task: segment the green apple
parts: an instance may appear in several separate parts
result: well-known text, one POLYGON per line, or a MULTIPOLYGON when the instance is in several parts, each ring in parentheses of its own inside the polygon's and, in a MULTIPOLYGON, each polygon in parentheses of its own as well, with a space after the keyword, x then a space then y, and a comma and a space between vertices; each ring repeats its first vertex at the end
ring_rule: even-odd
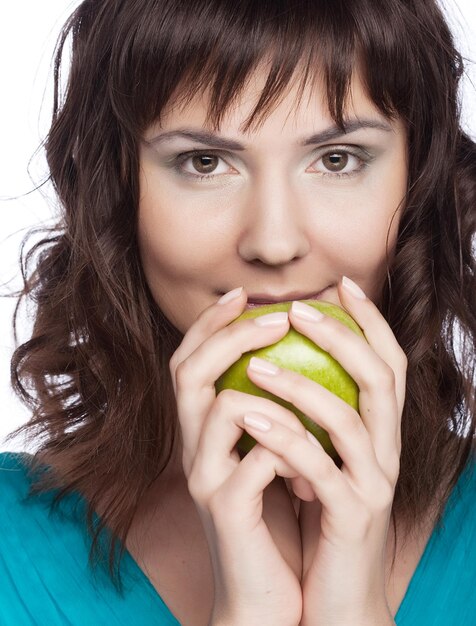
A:
MULTIPOLYGON (((251 358, 255 356, 268 360, 282 368, 292 370, 308 377, 326 388, 358 411, 358 402, 359 390, 357 384, 333 357, 291 326, 287 334, 279 341, 269 346, 244 353, 237 361, 222 374, 215 384, 216 393, 227 388, 270 399, 293 411, 306 428, 315 436, 329 455, 337 461, 339 457, 326 431, 293 405, 255 385, 247 376, 247 367, 251 358)), ((331 303, 315 300, 302 300, 307 304, 312 306, 326 315, 335 318, 357 334, 365 338, 361 329, 349 314, 340 307, 331 303)), ((292 302, 280 302, 248 309, 231 323, 279 311, 289 311, 292 302)), ((248 453, 257 441, 244 431, 238 443, 238 448, 243 452, 248 453)))

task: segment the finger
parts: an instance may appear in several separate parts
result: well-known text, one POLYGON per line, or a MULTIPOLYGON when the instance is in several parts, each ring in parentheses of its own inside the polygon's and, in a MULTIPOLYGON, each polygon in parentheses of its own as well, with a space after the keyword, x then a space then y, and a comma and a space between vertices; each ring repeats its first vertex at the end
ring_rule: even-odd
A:
MULTIPOLYGON (((319 321, 312 321, 299 317, 294 302, 289 314, 292 325, 301 333, 305 335, 339 362, 342 366, 356 382, 359 388, 359 410, 361 418, 369 433, 379 464, 390 473, 394 471, 399 455, 399 439, 400 419, 395 388, 395 374, 389 365, 383 361, 370 344, 339 321, 324 314, 319 321)), ((299 308, 308 308, 305 304, 299 302, 299 308)))
POLYGON ((195 350, 204 340, 212 335, 219 329, 224 327, 232 321, 242 313, 247 301, 247 296, 245 290, 240 287, 230 291, 221 298, 201 312, 198 318, 186 333, 180 345, 171 358, 169 363, 169 367, 175 394, 176 392, 176 378, 175 374, 177 366, 195 350))
POLYGON ((380 470, 370 436, 359 414, 347 403, 321 385, 302 375, 290 370, 276 367, 274 375, 264 374, 264 368, 253 369, 262 360, 252 358, 247 370, 248 376, 256 385, 277 396, 289 402, 327 432, 336 450, 354 481, 363 483, 368 487, 370 482, 369 478, 380 470))
POLYGON ((201 432, 196 454, 193 465, 207 468, 204 473, 218 481, 213 487, 222 482, 224 477, 240 458, 235 449, 236 444, 243 433, 242 418, 244 412, 262 412, 272 415, 274 422, 284 425, 292 431, 303 436, 305 432, 305 428, 293 412, 270 400, 230 389, 225 389, 218 395, 214 404, 206 419, 201 432), (230 458, 235 462, 230 464, 230 458))
POLYGON ((402 413, 405 398, 407 359, 406 355, 398 343, 389 325, 376 306, 354 282, 344 276, 338 287, 338 292, 341 302, 344 307, 362 329, 369 344, 382 360, 390 366, 395 375, 395 384, 399 413, 402 413))
POLYGON ((315 495, 311 485, 307 480, 300 476, 291 479, 291 483, 294 494, 300 499, 304 501, 311 502, 315 500, 315 495))
POLYGON ((227 326, 208 338, 186 359, 178 365, 176 372, 178 417, 182 428, 184 451, 193 456, 197 446, 203 422, 197 416, 204 415, 215 398, 215 381, 246 352, 275 343, 289 331, 289 323, 286 311, 262 316, 258 318, 242 320, 227 326))
POLYGON ((283 459, 294 472, 309 482, 316 496, 331 515, 335 514, 337 518, 346 519, 351 512, 357 501, 356 494, 331 458, 307 430, 305 436, 295 433, 283 425, 272 421, 269 415, 264 415, 256 413, 248 413, 243 416, 243 427, 264 447, 283 459), (272 424, 268 431, 264 431, 256 427, 256 423, 264 418, 272 424))
POLYGON ((213 496, 210 507, 223 516, 223 511, 228 511, 228 519, 227 524, 243 533, 244 527, 252 530, 261 522, 263 510, 262 505, 263 492, 277 476, 288 478, 296 477, 298 473, 285 462, 283 458, 258 443, 252 449, 241 461, 234 471, 227 478, 213 496), (258 505, 251 510, 245 505, 251 502, 258 505))
POLYGON ((398 415, 396 428, 397 446, 398 456, 401 450, 401 422, 406 392, 406 377, 408 361, 407 356, 399 344, 387 322, 377 307, 356 284, 347 277, 343 277, 338 287, 338 292, 341 303, 362 329, 368 342, 384 362, 388 364, 393 371, 395 378, 395 389, 398 415))

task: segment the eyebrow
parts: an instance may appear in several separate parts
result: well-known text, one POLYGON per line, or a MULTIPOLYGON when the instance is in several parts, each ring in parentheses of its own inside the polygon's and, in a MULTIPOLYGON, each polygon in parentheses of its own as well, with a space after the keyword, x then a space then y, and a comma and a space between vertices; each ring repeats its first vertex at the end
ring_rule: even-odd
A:
MULTIPOLYGON (((160 134, 145 143, 153 145, 158 145, 178 137, 189 139, 211 147, 230 150, 241 151, 247 149, 244 145, 232 139, 220 136, 214 133, 203 130, 197 130, 189 128, 176 129, 178 130, 168 131, 160 134)), ((333 126, 299 141, 297 145, 305 146, 327 142, 347 135, 363 128, 375 129, 386 132, 394 132, 392 127, 385 122, 371 119, 352 119, 344 122, 344 134, 338 127, 333 126)))

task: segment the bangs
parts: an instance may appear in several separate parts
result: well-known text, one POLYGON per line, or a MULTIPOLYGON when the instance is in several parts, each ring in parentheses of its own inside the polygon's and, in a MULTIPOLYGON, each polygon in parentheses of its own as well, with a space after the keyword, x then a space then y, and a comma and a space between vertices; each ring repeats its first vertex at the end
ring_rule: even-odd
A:
POLYGON ((314 88, 318 84, 323 89, 329 112, 336 125, 343 130, 352 77, 357 72, 369 97, 385 118, 392 120, 412 104, 404 99, 415 93, 409 80, 418 81, 418 70, 415 66, 412 41, 423 41, 421 32, 417 33, 414 13, 406 15, 400 3, 398 13, 392 14, 392 3, 378 3, 372 0, 295 0, 243 0, 239 2, 228 0, 190 0, 186 4, 165 0, 158 2, 135 3, 120 20, 112 50, 109 79, 109 94, 120 123, 136 135, 160 119, 166 105, 172 102, 180 106, 205 93, 209 96, 207 123, 217 130, 224 115, 240 96, 251 76, 258 68, 267 67, 265 84, 255 107, 242 127, 246 131, 253 125, 260 124, 277 103, 291 83, 298 79, 298 100, 308 84, 314 88))

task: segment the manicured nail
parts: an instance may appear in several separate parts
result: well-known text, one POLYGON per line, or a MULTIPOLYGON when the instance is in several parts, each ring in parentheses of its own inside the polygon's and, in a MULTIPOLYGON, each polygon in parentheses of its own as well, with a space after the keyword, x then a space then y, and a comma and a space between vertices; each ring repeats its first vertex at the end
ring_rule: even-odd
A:
POLYGON ((232 290, 223 295, 217 302, 217 304, 225 304, 239 297, 243 291, 243 287, 239 287, 232 290))
POLYGON ((306 430, 306 435, 308 439, 313 445, 317 447, 322 448, 321 444, 319 443, 317 439, 310 431, 306 430))
POLYGON ((358 285, 346 276, 342 276, 342 285, 350 294, 359 299, 364 300, 366 299, 366 295, 358 285))
POLYGON ((270 430, 272 425, 270 421, 265 418, 261 415, 256 413, 248 413, 244 415, 243 421, 246 425, 263 432, 266 432, 270 430))
POLYGON ((277 326, 282 325, 288 321, 288 316, 287 312, 274 312, 266 315, 262 315, 254 319, 255 324, 259 326, 277 326))
POLYGON ((253 371, 261 374, 270 375, 274 376, 278 374, 281 368, 270 362, 253 356, 250 360, 248 367, 253 371))
POLYGON ((326 316, 313 307, 299 301, 293 301, 291 309, 293 314, 302 319, 307 321, 316 322, 323 320, 326 316))

